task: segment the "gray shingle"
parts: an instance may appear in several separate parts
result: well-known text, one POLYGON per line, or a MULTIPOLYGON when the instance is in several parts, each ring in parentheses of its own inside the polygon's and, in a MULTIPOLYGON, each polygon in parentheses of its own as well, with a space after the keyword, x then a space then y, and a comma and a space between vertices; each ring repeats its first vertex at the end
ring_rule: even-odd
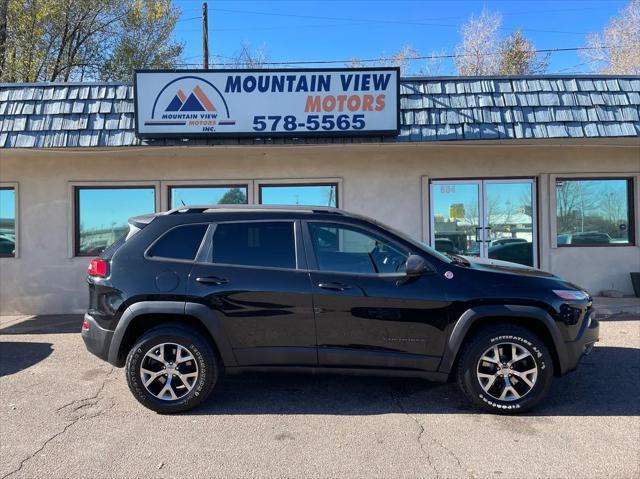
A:
POLYGON ((578 86, 578 90, 582 92, 589 92, 594 90, 595 88, 593 80, 589 79, 581 78, 577 78, 579 79, 576 79, 578 86))
POLYGON ((439 125, 437 128, 437 140, 449 140, 462 139, 463 137, 462 126, 458 125, 459 126, 445 125, 439 125))
POLYGON ((428 81, 427 84, 427 92, 431 94, 440 94, 442 91, 442 87, 441 82, 437 81, 428 81))
POLYGON ((554 138, 567 137, 569 136, 566 126, 562 123, 550 123, 545 125, 548 137, 554 138))
POLYGON ((414 113, 414 120, 415 124, 420 125, 425 125, 429 123, 429 115, 427 110, 419 110, 414 113))
POLYGON ((478 106, 482 107, 493 106, 493 99, 492 95, 488 94, 478 94, 477 97, 478 102, 478 106))
POLYGON ((555 118, 557 121, 566 122, 573 121, 572 109, 568 107, 559 107, 555 109, 554 108, 555 114, 555 118))
POLYGON ((553 92, 547 92, 538 94, 539 101, 541 106, 556 106, 560 104, 560 100, 558 95, 553 92))
POLYGON ((414 79, 401 82, 402 131, 398 138, 371 137, 356 139, 351 137, 287 139, 236 140, 206 139, 168 142, 164 139, 139 141, 134 134, 134 111, 133 90, 130 85, 116 84, 0 86, 0 141, 4 146, 27 145, 47 147, 58 146, 93 146, 189 144, 263 144, 419 141, 490 138, 527 138, 599 136, 640 136, 640 79, 628 77, 544 77, 526 78, 441 79, 414 79))
POLYGON ((497 80, 495 83, 496 88, 496 92, 503 93, 509 93, 513 91, 513 89, 509 80, 497 80))
POLYGON ((578 122, 570 122, 565 124, 569 137, 576 138, 583 137, 584 135, 583 129, 582 127, 582 123, 578 122))

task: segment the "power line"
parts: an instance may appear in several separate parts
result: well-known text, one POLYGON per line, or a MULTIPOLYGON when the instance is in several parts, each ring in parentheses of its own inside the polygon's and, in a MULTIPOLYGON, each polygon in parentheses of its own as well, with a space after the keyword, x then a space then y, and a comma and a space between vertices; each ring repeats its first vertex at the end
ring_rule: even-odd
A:
MULTIPOLYGON (((358 63, 376 63, 380 62, 381 58, 369 59, 362 59, 352 58, 347 60, 312 60, 272 61, 262 62, 261 65, 270 65, 274 66, 291 65, 328 64, 351 64, 354 60, 358 63)), ((470 56, 476 56, 476 54, 440 54, 436 55, 430 55, 408 56, 403 59, 407 61, 426 60, 449 59, 470 56)), ((539 49, 531 51, 535 54, 542 53, 557 53, 574 51, 600 50, 603 48, 614 48, 609 45, 604 47, 577 47, 557 48, 539 49)), ((489 56, 500 55, 499 51, 490 53, 478 54, 480 56, 489 56)), ((217 63, 216 66, 236 66, 238 63, 217 63)), ((182 63, 177 66, 196 66, 201 65, 194 63, 182 63)), ((213 55, 222 58, 230 58, 219 55, 213 55)))
MULTIPOLYGON (((242 10, 219 8, 213 8, 211 9, 220 12, 246 14, 282 17, 294 18, 341 21, 349 21, 361 25, 368 25, 374 23, 392 25, 409 25, 438 27, 459 28, 459 24, 446 24, 421 21, 411 21, 387 19, 361 19, 346 17, 318 16, 258 11, 242 10)), ((558 33, 584 35, 586 32, 565 31, 533 29, 521 28, 522 31, 549 33, 558 33)), ((432 20, 463 18, 467 17, 445 17, 443 18, 436 18, 432 20)), ((503 26, 502 30, 511 30, 503 26)), ((547 13, 543 11, 535 13, 547 13)))

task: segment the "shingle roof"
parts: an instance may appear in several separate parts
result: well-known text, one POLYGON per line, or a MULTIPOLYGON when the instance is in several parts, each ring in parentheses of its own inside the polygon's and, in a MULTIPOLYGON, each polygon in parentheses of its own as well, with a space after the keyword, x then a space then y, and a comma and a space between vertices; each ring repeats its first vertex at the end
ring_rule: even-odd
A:
POLYGON ((519 139, 640 136, 640 76, 530 76, 526 77, 497 77, 493 78, 449 77, 404 78, 401 82, 401 131, 398 137, 376 137, 224 139, 217 138, 182 140, 177 139, 141 140, 135 136, 133 87, 129 84, 117 83, 0 84, 0 147, 90 147, 143 145, 332 143, 496 139, 519 139))

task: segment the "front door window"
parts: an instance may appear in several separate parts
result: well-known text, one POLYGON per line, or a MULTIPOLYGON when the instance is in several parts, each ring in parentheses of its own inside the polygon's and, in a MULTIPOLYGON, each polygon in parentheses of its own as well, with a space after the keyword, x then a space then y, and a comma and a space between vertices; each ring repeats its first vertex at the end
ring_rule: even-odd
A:
POLYGON ((464 181, 434 181, 431 186, 431 196, 432 202, 431 223, 432 245, 441 252, 482 257, 518 263, 530 266, 536 266, 536 245, 535 186, 533 180, 466 180, 464 181))

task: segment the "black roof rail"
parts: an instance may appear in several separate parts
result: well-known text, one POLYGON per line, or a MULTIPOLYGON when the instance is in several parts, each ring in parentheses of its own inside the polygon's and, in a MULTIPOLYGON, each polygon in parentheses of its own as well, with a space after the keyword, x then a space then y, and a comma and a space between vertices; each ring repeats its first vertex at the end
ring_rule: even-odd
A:
POLYGON ((194 214, 221 211, 286 211, 297 212, 320 213, 326 213, 340 215, 348 215, 345 211, 336 208, 328 207, 307 206, 297 205, 261 205, 239 204, 221 205, 223 204, 215 204, 213 205, 186 205, 174 208, 166 212, 165 215, 182 214, 194 214))

